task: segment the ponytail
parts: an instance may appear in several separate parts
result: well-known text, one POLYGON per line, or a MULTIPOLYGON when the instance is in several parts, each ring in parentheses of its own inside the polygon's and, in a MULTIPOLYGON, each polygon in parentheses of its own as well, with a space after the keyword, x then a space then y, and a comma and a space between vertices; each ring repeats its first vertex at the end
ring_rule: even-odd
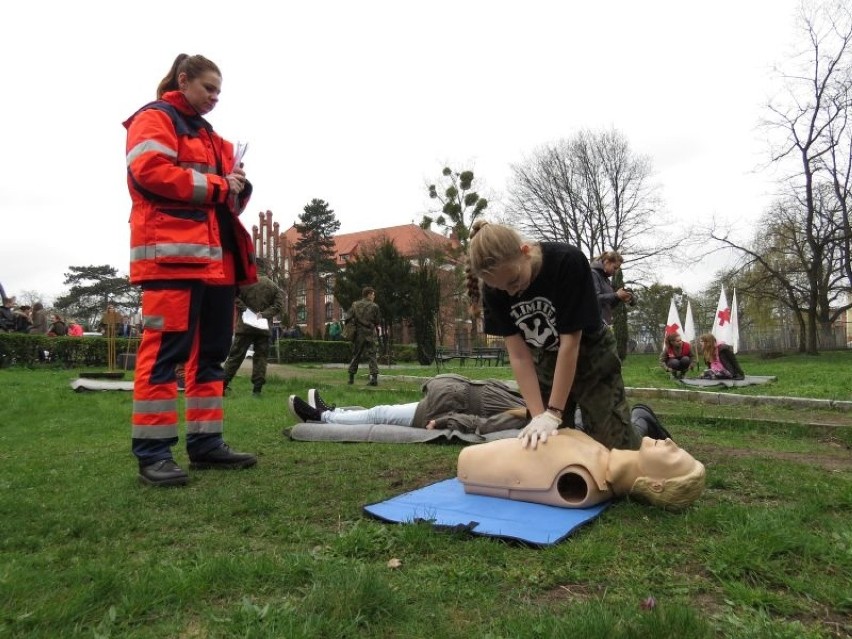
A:
POLYGON ((180 53, 175 59, 169 71, 160 82, 157 89, 157 99, 161 99, 165 92, 179 90, 179 74, 186 73, 188 80, 192 80, 209 71, 213 71, 221 77, 221 72, 216 64, 203 56, 199 55, 190 56, 184 53, 180 53))

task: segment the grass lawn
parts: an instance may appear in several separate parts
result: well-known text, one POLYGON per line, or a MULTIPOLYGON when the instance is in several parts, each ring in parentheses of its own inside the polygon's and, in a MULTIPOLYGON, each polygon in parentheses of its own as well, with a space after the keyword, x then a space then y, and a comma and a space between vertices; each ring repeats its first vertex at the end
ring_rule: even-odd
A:
MULTIPOLYGON (((379 387, 346 386, 344 370, 304 366, 276 368, 260 400, 252 398, 248 377, 239 375, 227 400, 226 440, 238 449, 258 452, 259 466, 241 472, 191 471, 192 483, 176 490, 139 487, 129 445, 130 393, 73 393, 68 386, 76 371, 0 369, 0 399, 4 416, 0 431, 0 637, 224 638, 229 637, 449 637, 754 638, 849 637, 852 623, 852 413, 740 408, 667 401, 658 404, 677 442, 708 466, 708 490, 694 507, 678 515, 623 500, 562 543, 542 549, 434 530, 426 524, 390 525, 363 516, 362 506, 454 475, 459 445, 318 444, 289 441, 281 432, 296 421, 286 413, 286 397, 317 385, 332 402, 367 405, 417 400, 418 381, 383 377, 379 387), (642 605, 650 596, 657 602, 651 610, 642 605)), ((852 352, 809 358, 793 356, 768 361, 740 357, 746 372, 779 376, 777 383, 754 388, 758 393, 852 400, 852 352)), ((628 387, 678 387, 656 367, 656 356, 630 356, 624 371, 628 387)), ((466 367, 458 372, 479 376, 509 376, 509 369, 466 367)), ((392 373, 429 375, 435 367, 410 367, 392 373)), ((186 462, 184 449, 177 447, 176 459, 186 462)), ((754 393, 751 387, 727 392, 754 393)))

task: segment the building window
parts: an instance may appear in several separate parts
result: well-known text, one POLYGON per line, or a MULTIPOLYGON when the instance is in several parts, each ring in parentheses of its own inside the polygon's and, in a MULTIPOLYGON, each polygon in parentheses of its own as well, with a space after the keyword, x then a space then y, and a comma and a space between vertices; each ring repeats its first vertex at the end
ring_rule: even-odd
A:
POLYGON ((334 306, 332 302, 326 300, 325 307, 325 321, 329 322, 334 320, 333 312, 334 310, 334 306))
POLYGON ((301 305, 297 305, 296 312, 297 323, 307 323, 307 307, 303 304, 299 304, 301 305))

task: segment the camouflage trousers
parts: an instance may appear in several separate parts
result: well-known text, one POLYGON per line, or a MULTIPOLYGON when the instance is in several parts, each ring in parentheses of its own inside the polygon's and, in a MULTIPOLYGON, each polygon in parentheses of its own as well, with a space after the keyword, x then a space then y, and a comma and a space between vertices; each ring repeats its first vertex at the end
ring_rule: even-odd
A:
MULTIPOLYGON (((612 331, 604 327, 599 333, 583 334, 580 344, 576 372, 563 419, 566 425, 572 424, 576 406, 581 410, 586 433, 610 449, 638 449, 641 442, 630 422, 630 412, 621 371, 621 362, 617 354, 615 339, 612 331)), ((543 400, 547 403, 551 392, 557 356, 557 351, 545 351, 536 349, 532 352, 543 400)))
POLYGON ((367 357, 369 362, 369 370, 371 375, 378 375, 377 352, 377 345, 373 336, 367 337, 357 334, 353 344, 353 356, 348 368, 349 374, 353 375, 357 373, 361 361, 363 357, 367 357))
POLYGON ((254 353, 252 359, 252 367, 251 382, 254 387, 261 387, 265 384, 270 346, 270 334, 258 331, 250 333, 239 333, 234 335, 234 339, 226 361, 223 366, 227 382, 233 379, 244 360, 250 346, 254 346, 254 353))

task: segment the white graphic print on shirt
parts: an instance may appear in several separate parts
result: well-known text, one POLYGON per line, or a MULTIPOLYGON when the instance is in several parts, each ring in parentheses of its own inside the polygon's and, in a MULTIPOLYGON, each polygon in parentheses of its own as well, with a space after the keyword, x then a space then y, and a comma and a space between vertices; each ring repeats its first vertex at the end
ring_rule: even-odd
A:
POLYGON ((538 296, 529 300, 517 302, 511 305, 510 312, 513 322, 523 331, 525 342, 532 347, 547 350, 557 350, 559 345, 558 333, 555 324, 556 311, 552 303, 548 298, 538 296))

